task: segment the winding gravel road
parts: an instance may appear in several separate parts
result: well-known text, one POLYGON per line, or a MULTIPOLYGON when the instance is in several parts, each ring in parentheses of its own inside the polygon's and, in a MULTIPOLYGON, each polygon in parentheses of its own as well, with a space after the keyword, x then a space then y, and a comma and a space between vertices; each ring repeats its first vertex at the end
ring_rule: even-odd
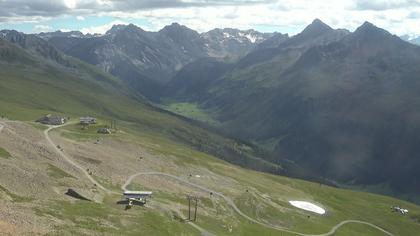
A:
MULTIPOLYGON (((273 229, 297 235, 304 236, 330 236, 336 233, 339 228, 347 224, 363 224, 374 228, 380 231, 389 236, 395 236, 393 234, 380 227, 370 223, 358 220, 346 220, 339 223, 333 227, 331 229, 329 232, 322 234, 306 234, 293 231, 283 227, 274 226, 269 224, 264 223, 250 217, 241 211, 236 205, 233 200, 219 192, 210 189, 205 187, 188 181, 177 176, 165 173, 159 172, 140 172, 130 176, 122 186, 122 190, 127 190, 127 186, 137 177, 143 175, 151 175, 160 176, 172 179, 179 182, 205 192, 210 193, 223 199, 240 215, 251 222, 258 224, 264 227, 273 229)), ((99 183, 87 172, 85 168, 75 162, 57 147, 48 134, 51 130, 65 126, 71 124, 69 123, 57 126, 49 126, 44 132, 45 137, 50 145, 54 148, 54 150, 70 164, 78 169, 94 184, 101 189, 107 193, 112 194, 116 194, 120 195, 120 193, 110 190, 105 187, 99 183)), ((192 222, 186 222, 199 231, 200 231, 201 235, 206 236, 211 236, 213 235, 192 222)), ((4 123, 0 123, 0 134, 4 127, 4 123)))
POLYGON ((233 200, 219 192, 212 190, 197 184, 193 183, 181 178, 170 174, 158 172, 140 172, 130 176, 127 180, 122 187, 123 190, 127 190, 127 186, 132 182, 132 180, 139 176, 144 175, 153 175, 165 177, 169 178, 205 192, 210 193, 223 199, 240 215, 251 222, 258 224, 264 227, 273 229, 297 235, 304 236, 330 236, 334 234, 341 227, 347 224, 354 223, 367 225, 376 229, 390 236, 394 236, 393 234, 373 224, 367 222, 356 220, 346 220, 341 222, 333 227, 329 232, 322 234, 306 234, 298 232, 293 231, 283 227, 274 226, 269 224, 264 223, 250 217, 241 211, 236 205, 233 200))
MULTIPOLYGON (((59 128, 68 125, 72 123, 66 123, 66 124, 55 126, 49 126, 47 127, 49 128, 44 131, 44 135, 47 140, 51 146, 55 149, 55 151, 69 163, 78 169, 94 184, 98 187, 106 192, 106 193, 111 194, 121 195, 122 194, 108 189, 99 183, 94 179, 92 177, 86 170, 85 168, 75 162, 57 147, 57 145, 53 142, 48 133, 53 129, 59 128)), ((194 223, 189 221, 187 223, 199 231, 202 236, 214 236, 214 234, 210 233, 194 223)), ((122 187, 125 191, 125 187, 130 183, 125 183, 127 184, 122 187)))
POLYGON ((119 195, 122 194, 108 189, 95 180, 86 170, 87 169, 78 164, 69 157, 62 151, 58 148, 56 144, 52 141, 48 133, 52 130, 58 128, 68 125, 69 125, 69 123, 61 125, 57 126, 48 126, 48 129, 44 130, 44 135, 51 147, 53 147, 56 152, 65 160, 70 164, 77 168, 78 169, 89 179, 89 181, 96 185, 97 187, 110 194, 117 194, 119 195))

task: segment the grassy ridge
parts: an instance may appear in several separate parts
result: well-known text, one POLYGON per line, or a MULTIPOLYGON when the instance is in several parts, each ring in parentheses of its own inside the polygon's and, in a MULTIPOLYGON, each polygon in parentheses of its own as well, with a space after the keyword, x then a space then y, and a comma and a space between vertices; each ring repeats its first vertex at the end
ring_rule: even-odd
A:
POLYGON ((12 44, 2 41, 0 48, 0 53, 7 52, 7 58, 15 58, 15 60, 0 60, 0 114, 11 119, 32 121, 48 113, 58 113, 76 119, 80 116, 91 115, 103 120, 114 119, 123 124, 129 124, 132 128, 140 131, 173 139, 179 144, 185 144, 196 149, 212 154, 234 163, 265 171, 276 172, 279 167, 261 159, 259 151, 252 148, 241 149, 237 147, 247 146, 239 142, 208 131, 186 120, 154 107, 140 97, 135 96, 130 90, 110 75, 102 72, 94 67, 72 58, 66 57, 68 66, 64 66, 53 61, 34 55, 12 44))
MULTIPOLYGON (((420 207, 410 203, 384 196, 336 188, 300 180, 247 170, 229 164, 205 153, 192 149, 187 145, 183 145, 166 136, 144 132, 133 128, 128 124, 122 124, 121 128, 126 134, 121 136, 117 135, 111 137, 124 142, 132 142, 146 149, 157 156, 163 156, 167 159, 174 160, 177 166, 195 169, 204 168, 234 183, 232 186, 212 186, 214 190, 219 191, 232 198, 239 208, 248 215, 261 221, 283 226, 302 233, 315 234, 328 232, 333 226, 344 220, 352 219, 366 221, 377 225, 397 235, 415 235, 419 229, 418 218, 420 214, 420 207), (303 200, 316 203, 326 209, 327 214, 322 216, 306 212, 293 207, 287 202, 291 200, 303 200), (390 211, 390 207, 394 205, 400 205, 410 210, 409 216, 403 216, 390 211)), ((216 197, 205 196, 200 198, 200 205, 198 225, 218 235, 293 235, 266 228, 249 222, 236 213, 223 201, 218 201, 216 197)), ((169 203, 186 207, 185 195, 171 193, 167 189, 156 186, 153 190, 155 194, 153 201, 169 203)), ((367 225, 348 224, 338 230, 336 235, 385 235, 367 225)), ((67 131, 77 132, 81 135, 91 131, 83 130, 70 126, 61 128, 63 134, 67 131)), ((128 189, 141 189, 145 186, 138 182, 133 182, 128 189)), ((174 167, 169 167, 160 171, 171 173, 174 167)), ((164 217, 172 218, 171 214, 164 217)), ((107 183, 106 178, 101 181, 107 183)), ((111 203, 108 207, 113 207, 111 203)))

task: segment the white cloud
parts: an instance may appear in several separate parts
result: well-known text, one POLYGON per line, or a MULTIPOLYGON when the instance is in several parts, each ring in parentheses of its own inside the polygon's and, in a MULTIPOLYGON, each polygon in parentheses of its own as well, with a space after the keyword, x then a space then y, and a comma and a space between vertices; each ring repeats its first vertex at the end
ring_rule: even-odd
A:
POLYGON ((52 30, 52 27, 51 27, 47 25, 35 25, 33 29, 33 32, 36 33, 44 32, 48 32, 52 30))
POLYGON ((77 4, 77 1, 75 0, 64 0, 64 4, 69 8, 72 9, 76 8, 77 4))
POLYGON ((123 24, 123 25, 127 25, 128 23, 124 21, 118 20, 102 25, 89 27, 83 28, 80 31, 84 34, 89 34, 87 33, 94 34, 103 34, 108 30, 114 25, 123 24))
POLYGON ((295 34, 299 32, 314 19, 318 18, 335 28, 345 28, 353 31, 365 21, 369 21, 378 26, 386 29, 395 34, 402 35, 400 34, 420 35, 420 27, 418 27, 418 22, 420 18, 420 7, 403 8, 400 4, 393 8, 388 5, 388 9, 374 10, 355 10, 355 1, 349 0, 332 1, 328 0, 321 0, 317 1, 307 0, 278 0, 277 2, 269 5, 265 4, 259 5, 235 7, 233 6, 217 7, 195 8, 171 9, 159 9, 129 13, 119 12, 112 13, 112 15, 124 18, 126 17, 131 18, 142 17, 153 23, 154 30, 158 30, 164 25, 176 21, 199 31, 206 31, 218 27, 253 28, 264 25, 284 33, 295 34))
POLYGON ((418 0, 355 0, 355 8, 361 10, 377 10, 382 11, 380 10, 398 9, 402 8, 419 7, 420 5, 420 1, 418 0))
MULTIPOLYGON (((38 18, 52 18, 56 15, 74 15, 78 20, 82 20, 87 16, 111 16, 125 23, 136 22, 143 20, 151 23, 140 27, 149 30, 158 30, 164 26, 173 22, 178 22, 201 32, 216 28, 231 27, 245 29, 263 27, 269 29, 291 34, 296 34, 314 19, 319 18, 334 28, 346 28, 352 31, 365 21, 369 21, 396 34, 420 35, 420 28, 418 24, 420 17, 420 0, 342 0, 338 1, 324 0, 230 0, 226 1, 218 0, 129 0, 125 1, 117 0, 61 0, 61 4, 57 3, 52 5, 50 11, 45 1, 38 0, 21 0, 28 10, 19 10, 8 0, 0 1, 0 21, 26 22, 38 18)), ((107 25, 87 27, 81 30, 88 32, 102 33, 111 27, 112 22, 107 25)))

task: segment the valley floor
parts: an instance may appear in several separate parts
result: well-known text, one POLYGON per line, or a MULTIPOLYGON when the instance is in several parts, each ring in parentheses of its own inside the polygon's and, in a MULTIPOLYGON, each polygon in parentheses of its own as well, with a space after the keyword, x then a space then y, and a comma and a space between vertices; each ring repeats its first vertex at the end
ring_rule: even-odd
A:
POLYGON ((11 156, 0 159, 0 231, 10 235, 57 234, 113 235, 117 234, 130 235, 142 234, 153 235, 297 235, 407 235, 413 235, 420 230, 420 207, 413 204, 382 196, 334 188, 313 183, 242 169, 163 137, 151 136, 138 130, 130 129, 128 124, 116 133, 106 136, 97 134, 95 126, 83 131, 78 125, 70 123, 63 126, 47 127, 29 122, 14 122, 0 119, 0 148, 4 148, 11 156), (154 191, 154 196, 146 205, 124 210, 121 193, 125 189, 154 191), (326 215, 315 214, 292 207, 288 201, 297 199, 315 203, 326 209, 326 215), (188 210, 186 194, 199 197, 198 217, 196 222, 185 221, 188 210), (391 205, 400 205, 410 209, 410 216, 397 215, 389 209, 391 205), (64 194, 70 188, 91 200, 91 202, 74 199, 64 194))

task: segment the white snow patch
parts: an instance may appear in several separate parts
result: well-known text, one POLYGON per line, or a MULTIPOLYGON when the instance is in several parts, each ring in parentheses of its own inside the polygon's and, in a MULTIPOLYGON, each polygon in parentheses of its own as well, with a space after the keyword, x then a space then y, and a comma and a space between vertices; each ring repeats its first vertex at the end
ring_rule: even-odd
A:
POLYGON ((228 33, 224 32, 223 33, 224 38, 229 38, 233 36, 228 33))
POLYGON ((325 215, 325 210, 322 208, 312 203, 303 201, 289 201, 290 204, 298 208, 308 211, 323 215, 324 213, 325 215))
POLYGON ((252 43, 256 43, 259 39, 260 41, 260 37, 256 36, 253 35, 249 33, 250 34, 244 34, 246 33, 239 32, 239 36, 243 38, 245 38, 252 43))

